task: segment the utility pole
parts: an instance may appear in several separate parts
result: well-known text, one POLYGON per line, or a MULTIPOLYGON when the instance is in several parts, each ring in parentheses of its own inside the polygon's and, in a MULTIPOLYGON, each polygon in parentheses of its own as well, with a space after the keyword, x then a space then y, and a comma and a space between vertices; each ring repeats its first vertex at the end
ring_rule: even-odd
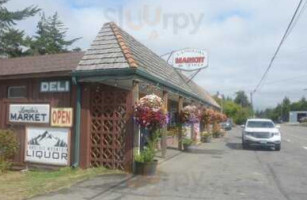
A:
POLYGON ((253 104, 253 97, 254 91, 252 91, 251 93, 250 91, 250 95, 251 107, 252 113, 252 117, 254 117, 254 113, 253 104))

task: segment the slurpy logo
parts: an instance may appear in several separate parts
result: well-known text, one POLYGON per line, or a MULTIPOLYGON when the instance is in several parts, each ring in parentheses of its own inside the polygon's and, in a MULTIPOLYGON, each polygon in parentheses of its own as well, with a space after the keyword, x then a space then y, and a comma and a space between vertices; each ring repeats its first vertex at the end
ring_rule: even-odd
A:
POLYGON ((156 7, 145 5, 138 9, 126 9, 122 7, 112 8, 108 8, 104 10, 104 14, 107 20, 116 22, 122 27, 127 27, 133 30, 138 31, 146 28, 150 28, 151 30, 149 37, 150 38, 154 39, 158 37, 158 28, 165 30, 172 30, 173 34, 177 34, 182 31, 186 31, 190 34, 195 34, 199 29, 203 19, 205 18, 203 13, 198 14, 190 13, 179 12, 175 13, 169 13, 163 12, 163 10, 160 6, 156 7))

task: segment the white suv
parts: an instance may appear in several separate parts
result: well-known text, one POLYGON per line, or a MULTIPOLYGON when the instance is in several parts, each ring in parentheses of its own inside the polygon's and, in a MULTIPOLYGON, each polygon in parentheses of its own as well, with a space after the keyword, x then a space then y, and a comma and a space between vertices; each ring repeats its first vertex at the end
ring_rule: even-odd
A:
POLYGON ((248 148, 250 146, 274 147, 276 151, 280 151, 281 145, 281 134, 279 130, 279 126, 277 126, 271 121, 273 120, 265 119, 248 119, 245 125, 242 125, 243 129, 242 136, 242 145, 244 149, 248 148))

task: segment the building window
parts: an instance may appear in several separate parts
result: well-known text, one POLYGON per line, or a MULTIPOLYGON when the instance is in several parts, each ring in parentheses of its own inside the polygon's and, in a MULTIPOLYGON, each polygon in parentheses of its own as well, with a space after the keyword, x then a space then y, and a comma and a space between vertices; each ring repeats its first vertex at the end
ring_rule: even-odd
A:
POLYGON ((10 86, 12 87, 8 87, 8 98, 26 98, 26 92, 27 94, 26 87, 24 86, 10 86))

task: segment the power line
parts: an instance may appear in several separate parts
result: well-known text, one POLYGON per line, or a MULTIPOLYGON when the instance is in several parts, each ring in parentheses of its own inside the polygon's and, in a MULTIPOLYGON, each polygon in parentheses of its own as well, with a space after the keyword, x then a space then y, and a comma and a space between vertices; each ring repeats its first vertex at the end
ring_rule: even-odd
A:
POLYGON ((268 66, 260 80, 256 87, 252 92, 255 93, 261 84, 264 80, 267 74, 272 66, 273 63, 280 49, 286 38, 290 33, 293 28, 292 25, 295 21, 297 15, 303 1, 304 0, 300 0, 300 1, 295 11, 287 28, 276 50, 272 57, 268 66))
MULTIPOLYGON (((306 0, 304 3, 304 4, 301 9, 294 22, 293 23, 292 27, 290 28, 289 33, 290 33, 297 23, 298 19, 299 19, 306 8, 307 2, 306 0)), ((289 34, 287 34, 286 38, 287 38, 289 34)))

